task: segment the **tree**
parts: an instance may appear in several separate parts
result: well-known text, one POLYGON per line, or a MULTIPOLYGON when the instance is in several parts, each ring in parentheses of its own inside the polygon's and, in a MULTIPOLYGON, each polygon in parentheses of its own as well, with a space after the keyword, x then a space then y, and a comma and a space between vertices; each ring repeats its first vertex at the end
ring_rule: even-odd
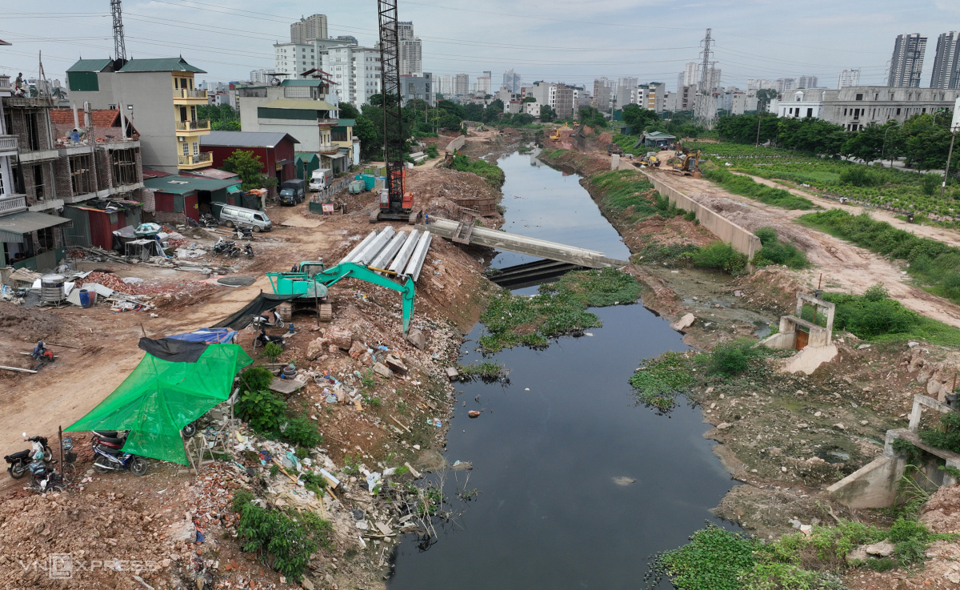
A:
POLYGON ((524 103, 535 102, 537 101, 536 97, 530 96, 526 96, 528 97, 523 98, 521 102, 524 103))
POLYGON ((490 122, 494 122, 500 119, 504 112, 504 104, 501 99, 494 100, 483 110, 482 121, 486 123, 490 122))
POLYGON ((474 121, 482 121, 483 115, 483 107, 475 103, 469 103, 462 108, 464 112, 463 116, 465 120, 474 121))
POLYGON ((765 112, 772 99, 777 98, 778 94, 777 90, 773 89, 762 89, 757 91, 756 95, 758 102, 757 110, 765 112))
POLYGON ((245 191, 262 188, 268 188, 276 185, 276 178, 266 176, 263 172, 263 164, 259 156, 250 151, 242 150, 235 150, 231 156, 224 160, 223 169, 238 174, 242 182, 241 188, 245 191))
POLYGON ((659 115, 654 110, 642 109, 639 105, 631 104, 624 107, 622 113, 623 121, 632 128, 632 134, 638 135, 649 128, 661 122, 659 115))
POLYGON ((594 127, 606 128, 608 124, 602 113, 594 107, 584 107, 579 109, 579 119, 582 124, 594 127))
POLYGON ((541 122, 550 122, 556 120, 556 113, 554 109, 548 105, 542 105, 540 111, 540 118, 541 122))
POLYGON ((847 157, 859 159, 865 162, 869 162, 883 158, 891 159, 896 156, 897 149, 895 145, 896 123, 880 126, 872 124, 850 136, 844 143, 840 152, 847 157))
POLYGON ((358 119, 361 114, 351 103, 347 102, 340 102, 339 107, 340 118, 353 119, 358 119))

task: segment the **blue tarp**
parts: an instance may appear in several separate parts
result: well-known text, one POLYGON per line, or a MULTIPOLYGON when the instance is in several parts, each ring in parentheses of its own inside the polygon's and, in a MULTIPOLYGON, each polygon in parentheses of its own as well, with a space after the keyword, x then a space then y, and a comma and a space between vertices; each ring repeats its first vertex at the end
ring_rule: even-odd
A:
POLYGON ((201 329, 191 332, 175 335, 168 336, 165 338, 195 342, 201 342, 209 344, 220 344, 229 343, 238 332, 225 328, 210 328, 208 329, 201 329))

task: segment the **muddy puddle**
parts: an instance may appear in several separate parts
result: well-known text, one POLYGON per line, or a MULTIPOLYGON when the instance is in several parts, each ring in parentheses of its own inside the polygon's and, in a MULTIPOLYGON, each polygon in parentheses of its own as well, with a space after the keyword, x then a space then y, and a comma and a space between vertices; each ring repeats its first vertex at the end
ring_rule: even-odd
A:
MULTIPOLYGON (((392 589, 637 588, 641 583, 651 555, 684 544, 690 534, 714 518, 709 511, 735 483, 710 449, 716 444, 701 437, 709 427, 701 421, 701 411, 683 406, 664 417, 636 405, 628 379, 641 360, 672 350, 686 350, 679 334, 641 304, 592 310, 604 323, 581 338, 562 338, 543 351, 515 348, 483 359, 474 348, 483 327, 478 325, 463 345, 461 363, 488 361, 500 363, 510 370, 509 383, 460 383, 445 454, 447 462, 469 461, 474 469, 446 473, 443 485, 456 517, 438 529, 440 533, 428 547, 409 535, 393 556, 394 573, 387 586, 392 589), (472 493, 470 501, 456 501, 457 491, 472 493), (467 417, 470 410, 482 412, 476 420, 467 417)), ((506 173, 504 191, 508 231, 597 250, 611 257, 626 258, 628 251, 576 178, 545 167, 530 166, 530 157, 514 154, 499 161, 506 173)), ((506 253, 497 256, 497 267, 531 261, 527 257, 506 253)))

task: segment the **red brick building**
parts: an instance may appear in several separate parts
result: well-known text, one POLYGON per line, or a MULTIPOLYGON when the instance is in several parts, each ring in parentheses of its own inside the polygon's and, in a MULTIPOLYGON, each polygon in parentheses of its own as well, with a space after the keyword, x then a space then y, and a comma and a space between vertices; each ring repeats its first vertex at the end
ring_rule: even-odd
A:
POLYGON ((264 164, 264 173, 277 178, 279 184, 298 177, 295 162, 295 147, 299 142, 289 134, 277 132, 212 131, 200 139, 200 152, 212 154, 214 168, 221 168, 225 160, 238 150, 250 151, 257 155, 264 164))

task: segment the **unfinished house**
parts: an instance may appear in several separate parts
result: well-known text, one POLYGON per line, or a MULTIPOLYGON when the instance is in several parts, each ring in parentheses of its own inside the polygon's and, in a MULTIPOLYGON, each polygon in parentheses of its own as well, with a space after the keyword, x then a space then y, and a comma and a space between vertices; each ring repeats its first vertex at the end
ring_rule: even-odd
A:
POLYGON ((760 342, 773 349, 795 350, 799 353, 789 360, 784 368, 784 372, 796 372, 801 371, 810 374, 824 362, 832 360, 838 352, 836 347, 832 343, 832 334, 835 312, 835 305, 816 296, 798 292, 795 315, 786 315, 781 317, 778 332, 760 342))

